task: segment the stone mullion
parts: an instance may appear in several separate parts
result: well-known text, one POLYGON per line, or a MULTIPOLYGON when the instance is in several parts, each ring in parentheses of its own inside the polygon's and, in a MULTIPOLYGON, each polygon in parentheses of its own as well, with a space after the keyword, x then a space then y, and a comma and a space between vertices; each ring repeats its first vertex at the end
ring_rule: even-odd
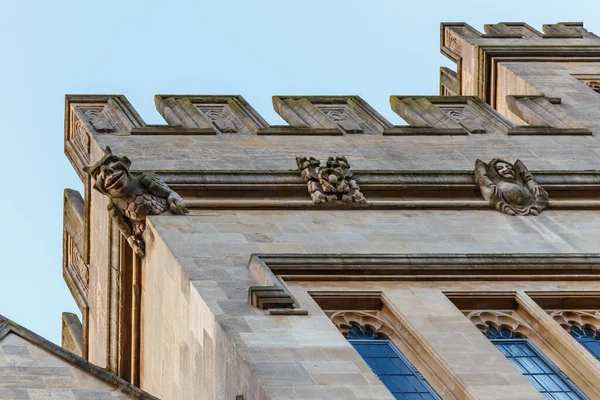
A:
POLYGON ((554 350, 554 353, 562 358, 577 375, 570 378, 587 394, 593 398, 600 398, 600 388, 598 388, 596 382, 600 382, 600 365, 596 359, 585 349, 562 327, 543 309, 530 297, 523 291, 518 291, 515 298, 522 310, 527 314, 530 325, 540 339, 544 340, 546 345, 554 350))
MULTIPOLYGON (((414 301, 417 305, 421 302, 414 293, 408 294, 392 293, 388 292, 383 298, 385 306, 382 311, 382 315, 389 324, 398 334, 397 338, 391 338, 394 343, 404 355, 425 377, 428 382, 441 397, 450 399, 454 398, 472 400, 481 398, 477 390, 463 373, 457 373, 458 368, 464 371, 464 366, 461 367, 448 357, 448 347, 440 347, 440 342, 432 340, 436 336, 449 333, 439 331, 433 325, 429 324, 430 329, 423 330, 424 319, 429 320, 437 314, 447 319, 449 310, 434 310, 429 308, 425 313, 415 313, 409 305, 414 301)), ((463 318, 459 310, 451 310, 455 317, 463 318)))

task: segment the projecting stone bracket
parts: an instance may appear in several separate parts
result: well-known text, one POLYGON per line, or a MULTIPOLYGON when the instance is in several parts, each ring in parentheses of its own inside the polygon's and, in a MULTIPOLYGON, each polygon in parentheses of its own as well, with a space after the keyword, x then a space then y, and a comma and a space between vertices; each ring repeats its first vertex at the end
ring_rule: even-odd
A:
POLYGON ((309 313, 300 307, 283 281, 273 273, 260 256, 252 255, 248 266, 252 274, 261 284, 260 286, 251 286, 248 290, 248 301, 250 305, 267 311, 272 315, 306 315, 309 313))
POLYGON ((251 286, 249 289, 249 301, 251 305, 258 308, 272 310, 279 309, 292 310, 294 302, 292 298, 283 288, 275 286, 264 287, 258 286, 251 286))

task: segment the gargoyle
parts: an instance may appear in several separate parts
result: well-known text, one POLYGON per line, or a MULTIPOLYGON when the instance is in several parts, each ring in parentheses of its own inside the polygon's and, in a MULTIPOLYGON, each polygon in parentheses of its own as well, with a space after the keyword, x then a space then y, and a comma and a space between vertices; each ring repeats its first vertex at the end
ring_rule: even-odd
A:
POLYGON ((537 184, 532 175, 521 161, 517 160, 514 165, 502 159, 494 158, 488 164, 478 159, 475 163, 475 182, 479 187, 484 198, 499 211, 511 215, 537 215, 548 205, 548 195, 544 188, 537 184))
POLYGON ((185 214, 189 212, 180 196, 172 190, 160 179, 154 175, 149 173, 132 174, 129 170, 131 162, 127 157, 119 157, 112 154, 111 150, 107 145, 103 157, 93 165, 83 168, 85 172, 92 176, 95 181, 94 188, 111 199, 107 209, 132 248, 140 257, 144 256, 145 250, 142 236, 145 229, 145 220, 147 215, 158 215, 168 210, 175 214, 185 214))
POLYGON ((313 203, 317 204, 322 203, 333 203, 337 202, 348 203, 366 204, 367 202, 355 180, 352 179, 353 175, 346 157, 329 157, 325 167, 320 166, 320 161, 312 157, 298 157, 296 160, 298 168, 303 178, 307 184, 313 203))

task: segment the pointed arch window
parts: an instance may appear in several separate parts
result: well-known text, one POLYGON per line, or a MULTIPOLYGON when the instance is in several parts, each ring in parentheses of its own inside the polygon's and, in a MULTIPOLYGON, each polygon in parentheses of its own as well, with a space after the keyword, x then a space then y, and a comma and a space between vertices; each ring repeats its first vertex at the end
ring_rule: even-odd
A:
POLYGON ((585 348, 600 362, 600 333, 593 329, 589 327, 581 327, 574 325, 570 329, 569 333, 585 348))
POLYGON ((399 351, 396 347, 384 334, 377 332, 370 328, 352 325, 346 333, 346 338, 357 351, 373 371, 390 391, 396 399, 411 400, 436 400, 441 399, 416 369, 399 351))
POLYGON ((552 399, 562 399, 571 400, 588 399, 567 377, 567 376, 538 350, 530 341, 519 334, 506 327, 500 327, 488 326, 485 332, 486 336, 502 353, 536 388, 545 398, 552 399))
POLYGON ((550 313, 554 320, 562 327, 578 342, 587 350, 600 362, 600 312, 596 311, 582 310, 557 310, 550 313))

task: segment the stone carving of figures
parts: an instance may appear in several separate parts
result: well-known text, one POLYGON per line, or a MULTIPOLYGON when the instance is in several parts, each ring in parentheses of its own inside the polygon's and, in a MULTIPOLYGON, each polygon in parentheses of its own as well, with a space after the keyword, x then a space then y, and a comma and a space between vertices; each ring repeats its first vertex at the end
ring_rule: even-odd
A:
POLYGON ((345 157, 329 157, 324 167, 320 165, 320 161, 312 157, 300 157, 296 159, 298 167, 304 180, 307 184, 309 192, 314 203, 336 203, 334 202, 349 203, 366 204, 366 200, 362 194, 358 185, 354 179, 349 163, 345 157))
POLYGON ((484 198, 499 211, 511 215, 537 215, 548 205, 548 195, 544 188, 537 184, 532 175, 519 159, 513 164, 498 158, 486 163, 478 159, 475 163, 475 182, 479 187, 484 198))
POLYGON ((129 170, 131 162, 127 157, 119 157, 112 154, 111 150, 107 145, 104 155, 96 164, 84 168, 85 172, 91 175, 95 181, 94 188, 111 199, 108 208, 109 213, 135 252, 142 258, 145 253, 145 246, 143 240, 143 233, 145 229, 145 220, 147 215, 158 215, 168 210, 175 214, 186 214, 188 211, 181 197, 167 186, 163 181, 154 175, 148 173, 132 174, 129 170))

